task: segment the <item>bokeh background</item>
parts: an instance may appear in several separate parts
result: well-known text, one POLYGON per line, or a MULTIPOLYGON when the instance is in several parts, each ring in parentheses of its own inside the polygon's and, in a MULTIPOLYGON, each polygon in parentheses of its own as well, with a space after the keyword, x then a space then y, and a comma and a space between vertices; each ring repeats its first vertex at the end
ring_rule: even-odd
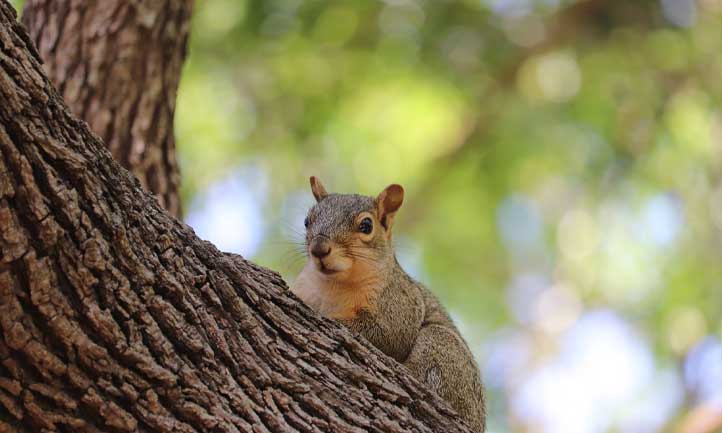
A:
POLYGON ((376 194, 389 183, 402 183, 408 192, 395 228, 399 260, 411 274, 431 287, 452 313, 478 359, 489 394, 489 432, 587 433, 722 432, 722 43, 722 0, 388 0, 384 1, 256 0, 197 0, 189 56, 181 84, 176 122, 186 220, 204 239, 279 271, 291 282, 305 261, 293 243, 300 240, 305 212, 312 203, 307 177, 318 174, 331 191, 376 194))

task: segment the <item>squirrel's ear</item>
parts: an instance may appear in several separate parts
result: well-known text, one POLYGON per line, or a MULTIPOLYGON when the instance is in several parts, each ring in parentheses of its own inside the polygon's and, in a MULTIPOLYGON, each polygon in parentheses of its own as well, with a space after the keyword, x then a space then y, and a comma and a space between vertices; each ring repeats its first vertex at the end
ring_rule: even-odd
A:
POLYGON ((314 196, 317 202, 319 202, 328 195, 328 194, 318 177, 312 176, 310 178, 311 189, 314 196))
POLYGON ((380 223, 388 230, 390 230, 393 223, 393 219, 397 210, 399 209, 403 202, 404 190, 399 184, 392 184, 387 187, 381 192, 377 198, 378 215, 380 223))

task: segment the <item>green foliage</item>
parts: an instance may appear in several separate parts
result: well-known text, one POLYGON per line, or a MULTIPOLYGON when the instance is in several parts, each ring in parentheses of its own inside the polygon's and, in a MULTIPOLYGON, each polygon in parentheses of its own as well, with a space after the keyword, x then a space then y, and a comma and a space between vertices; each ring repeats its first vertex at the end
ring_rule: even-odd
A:
MULTIPOLYGON (((409 193, 397 225, 401 254, 418 265, 417 272, 462 319, 477 345, 500 327, 521 327, 509 301, 515 280, 528 274, 543 275, 549 286, 563 286, 582 312, 602 308, 618 312, 648 336, 659 359, 679 360, 705 334, 719 335, 722 324, 720 277, 722 215, 719 152, 722 141, 722 117, 719 110, 722 82, 720 1, 700 2, 688 27, 676 27, 674 14, 653 1, 601 5, 596 2, 517 2, 533 6, 522 14, 493 10, 494 2, 308 2, 215 0, 198 3, 189 60, 179 96, 178 137, 184 172, 184 198, 187 203, 225 173, 251 163, 273 181, 262 208, 267 222, 266 240, 256 259, 292 276, 299 266, 283 262, 285 228, 297 221, 275 222, 303 212, 285 212, 291 194, 308 194, 307 177, 319 174, 331 189, 375 194, 390 182, 402 182, 409 193), (687 318, 679 323, 680 307, 687 318)), ((564 330, 556 330, 546 337, 554 339, 564 330)))
MULTIPOLYGON (((197 4, 189 60, 179 96, 177 127, 184 177, 184 203, 190 203, 214 182, 240 167, 254 167, 268 183, 263 195, 264 239, 255 259, 293 278, 301 262, 289 259, 288 226, 299 231, 305 205, 310 204, 307 177, 318 174, 332 190, 375 194, 390 182, 401 182, 408 193, 397 223, 398 254, 445 302, 461 322, 480 360, 493 355, 494 346, 484 345, 502 329, 528 336, 533 352, 544 341, 559 342, 588 311, 609 310, 641 333, 660 366, 681 361, 705 334, 718 339, 722 326, 722 295, 719 265, 722 261, 722 166, 718 157, 722 143, 722 117, 719 106, 722 95, 722 3, 717 0, 690 2, 458 1, 325 2, 208 0, 197 4), (531 275, 542 281, 537 291, 519 292, 514 288, 531 275), (519 313, 519 299, 532 306, 519 313)), ((512 423, 514 408, 501 405, 492 410, 492 428, 507 429, 512 423)), ((513 385, 491 386, 492 399, 515 394, 513 385)), ((532 362, 515 373, 520 382, 538 368, 532 362)))
POLYGON ((25 2, 24 0, 10 0, 10 3, 18 12, 21 11, 23 6, 25 2))

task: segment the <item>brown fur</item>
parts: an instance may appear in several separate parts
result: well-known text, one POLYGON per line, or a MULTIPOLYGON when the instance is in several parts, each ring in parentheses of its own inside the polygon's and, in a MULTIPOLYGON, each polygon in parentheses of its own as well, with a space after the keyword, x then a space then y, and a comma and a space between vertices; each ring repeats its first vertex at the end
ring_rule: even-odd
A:
POLYGON ((339 321, 362 335, 378 348, 410 369, 415 376, 451 404, 476 432, 483 433, 485 420, 484 397, 478 368, 468 347, 444 309, 432 293, 405 273, 396 260, 393 248, 391 230, 395 214, 403 202, 403 189, 398 185, 390 185, 375 198, 352 194, 328 194, 318 178, 311 177, 311 187, 318 203, 309 210, 307 221, 306 244, 310 259, 290 289, 318 313, 339 321), (319 243, 328 248, 328 254, 320 258, 312 254, 310 245, 319 243), (360 231, 360 224, 366 218, 372 218, 373 230, 369 235, 360 231))

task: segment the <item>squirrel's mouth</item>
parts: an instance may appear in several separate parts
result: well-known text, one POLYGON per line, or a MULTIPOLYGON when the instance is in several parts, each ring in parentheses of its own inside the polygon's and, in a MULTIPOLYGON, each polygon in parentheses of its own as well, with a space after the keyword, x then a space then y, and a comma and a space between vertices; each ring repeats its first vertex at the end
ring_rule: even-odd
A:
POLYGON ((334 278, 338 277, 338 274, 342 274, 350 269, 352 262, 348 259, 338 254, 331 253, 321 257, 311 255, 311 259, 313 262, 315 268, 322 274, 330 277, 333 276, 334 278))
POLYGON ((330 275, 340 272, 339 270, 333 269, 326 266, 323 261, 319 261, 319 265, 318 267, 319 271, 323 273, 323 274, 330 275))

